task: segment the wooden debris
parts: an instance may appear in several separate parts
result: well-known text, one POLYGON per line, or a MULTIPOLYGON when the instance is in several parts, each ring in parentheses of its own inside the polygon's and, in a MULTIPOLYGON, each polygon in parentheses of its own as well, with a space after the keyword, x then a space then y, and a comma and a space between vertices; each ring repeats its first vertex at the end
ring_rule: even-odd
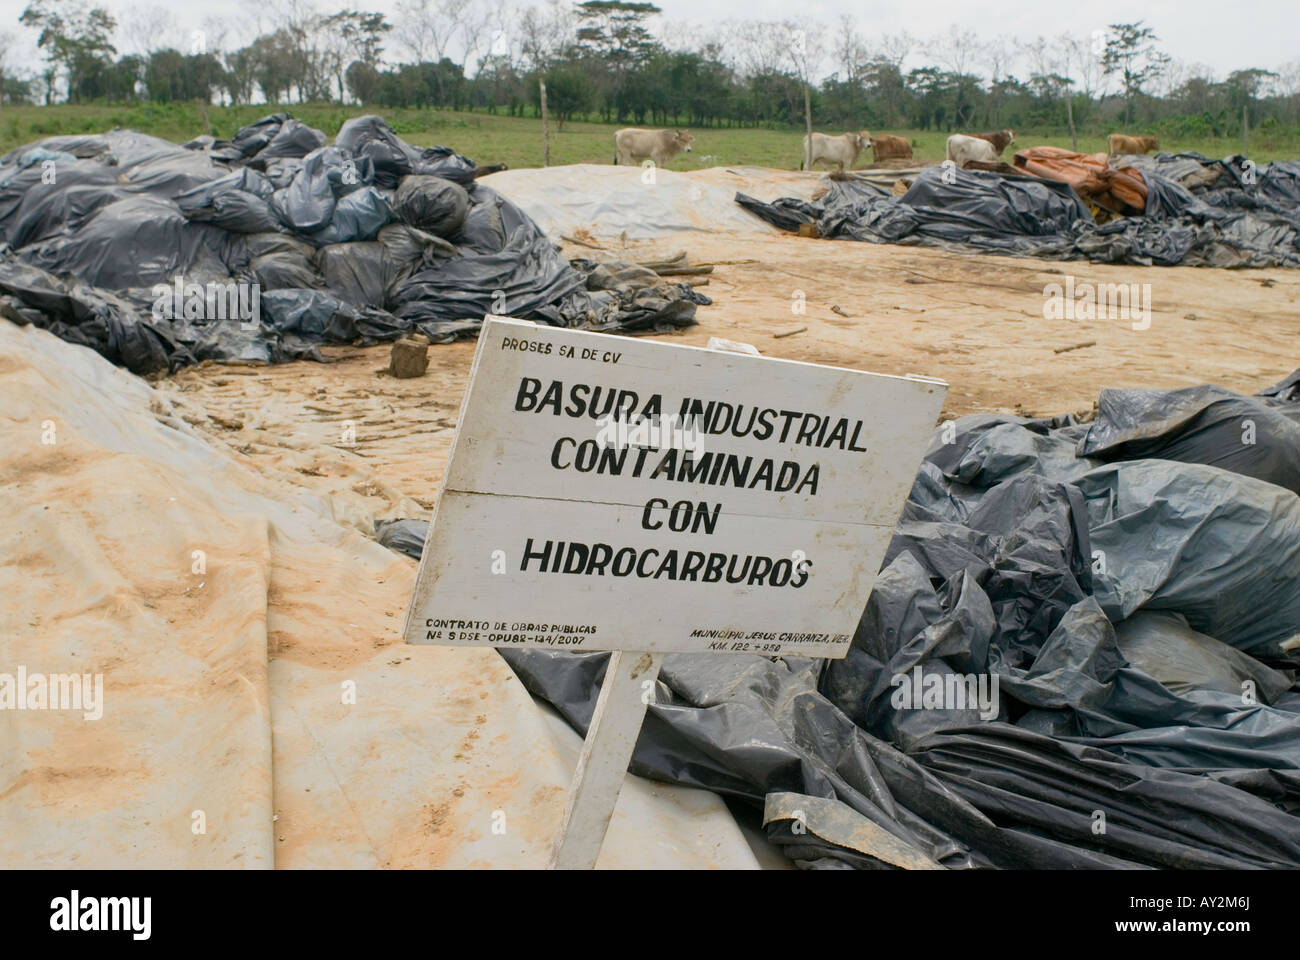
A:
POLYGON ((634 260, 637 265, 658 271, 660 267, 685 266, 689 263, 685 249, 647 260, 634 260))
POLYGON ((599 245, 580 238, 561 234, 561 240, 592 249, 604 249, 599 245))
POLYGON ((1092 341, 1087 341, 1054 349, 1054 353, 1059 354, 1096 345, 1096 340, 1092 341))
POLYGON ((666 266, 657 268, 651 267, 657 273, 661 276, 681 276, 702 275, 711 274, 714 269, 712 265, 706 265, 696 266, 684 265, 682 266, 666 266))
POLYGON ((779 339, 789 337, 806 331, 808 329, 807 325, 793 330, 773 334, 773 338, 779 339))

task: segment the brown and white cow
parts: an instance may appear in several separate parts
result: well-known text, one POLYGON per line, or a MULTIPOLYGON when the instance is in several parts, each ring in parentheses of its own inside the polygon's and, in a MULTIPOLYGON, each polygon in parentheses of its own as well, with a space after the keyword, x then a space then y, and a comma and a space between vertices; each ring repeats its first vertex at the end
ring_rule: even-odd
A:
POLYGON ((650 158, 656 166, 664 166, 679 152, 692 152, 693 134, 684 130, 625 128, 615 132, 615 164, 634 165, 650 158))
POLYGON ((836 164, 842 170, 852 169, 862 151, 871 146, 872 137, 869 131, 864 130, 856 133, 849 133, 837 136, 832 136, 814 132, 811 136, 811 157, 809 158, 809 136, 803 137, 803 152, 801 156, 801 168, 811 170, 811 165, 820 161, 830 164, 836 164))
POLYGON ((986 140, 994 146, 996 153, 1000 156, 1005 149, 1011 144, 1015 142, 1015 132, 1009 128, 998 131, 971 134, 976 138, 986 140))
POLYGON ((1157 136, 1129 136, 1116 133, 1112 133, 1108 137, 1109 156, 1114 156, 1124 154, 1145 154, 1150 151, 1159 149, 1159 141, 1157 136))
POLYGON ((913 157, 911 142, 906 137, 884 134, 877 134, 872 139, 871 144, 874 162, 878 163, 886 160, 909 159, 913 157))

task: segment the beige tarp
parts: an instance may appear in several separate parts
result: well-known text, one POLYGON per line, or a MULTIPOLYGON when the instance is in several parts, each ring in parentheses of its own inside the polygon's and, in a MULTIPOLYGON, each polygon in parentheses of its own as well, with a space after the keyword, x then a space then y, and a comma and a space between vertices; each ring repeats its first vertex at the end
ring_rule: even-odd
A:
MULTIPOLYGON (((0 319, 0 672, 103 674, 105 709, 97 721, 70 710, 0 710, 0 862, 12 867, 379 867, 542 866, 560 816, 579 739, 536 705, 494 651, 404 646, 398 636, 416 565, 328 517, 330 507, 304 491, 240 465, 170 414, 153 388, 85 349, 0 319)), ((754 855, 721 801, 713 794, 628 779, 601 861, 602 867, 755 866, 754 855)))
POLYGON ((616 165, 575 164, 547 168, 510 170, 484 177, 482 181, 519 206, 552 238, 620 238, 632 241, 663 239, 682 232, 702 231, 714 234, 768 235, 781 233, 734 202, 736 191, 758 195, 811 197, 824 176, 821 172, 807 173, 747 167, 717 167, 687 172, 616 165))

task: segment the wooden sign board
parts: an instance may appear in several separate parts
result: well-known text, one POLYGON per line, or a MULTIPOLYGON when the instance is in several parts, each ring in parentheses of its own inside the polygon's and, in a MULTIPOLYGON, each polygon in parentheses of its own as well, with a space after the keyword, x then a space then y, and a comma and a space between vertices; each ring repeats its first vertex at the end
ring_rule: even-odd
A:
POLYGON ((721 652, 837 658, 844 657, 941 408, 947 385, 933 379, 886 376, 799 362, 486 318, 404 630, 408 643, 591 651, 721 652))

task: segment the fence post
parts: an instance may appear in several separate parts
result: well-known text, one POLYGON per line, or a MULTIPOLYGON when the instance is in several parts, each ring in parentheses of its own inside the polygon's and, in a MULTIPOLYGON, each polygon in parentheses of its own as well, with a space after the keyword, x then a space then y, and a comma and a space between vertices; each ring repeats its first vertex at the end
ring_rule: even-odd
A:
POLYGON ((543 131, 544 145, 544 157, 543 166, 548 168, 550 161, 549 130, 549 126, 546 85, 544 79, 539 78, 540 104, 543 131))

